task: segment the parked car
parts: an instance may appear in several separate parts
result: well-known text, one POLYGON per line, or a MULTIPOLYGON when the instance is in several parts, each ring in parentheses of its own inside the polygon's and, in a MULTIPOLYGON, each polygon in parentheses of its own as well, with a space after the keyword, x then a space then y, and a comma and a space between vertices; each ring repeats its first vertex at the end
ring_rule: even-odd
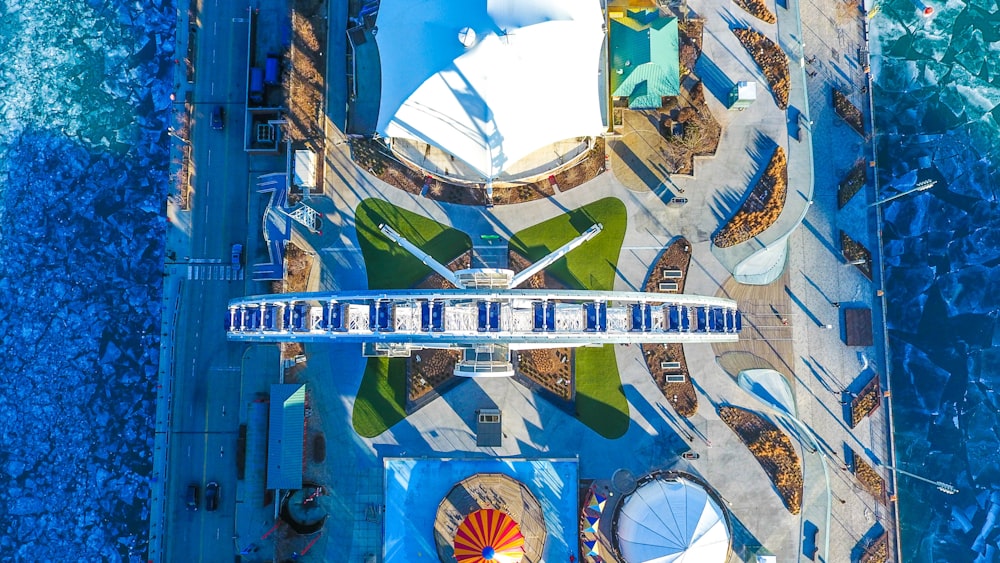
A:
POLYGON ((214 481, 207 483, 205 492, 206 508, 209 511, 213 511, 217 509, 220 491, 220 487, 218 483, 214 481))
POLYGON ((192 510, 194 511, 198 510, 199 498, 199 492, 198 485, 192 484, 187 488, 186 501, 186 505, 188 510, 192 510))
POLYGON ((212 129, 217 130, 223 130, 224 126, 224 117, 225 119, 224 108, 221 106, 215 106, 212 112, 211 117, 211 123, 212 129))
POLYGON ((242 263, 242 259, 243 245, 238 243, 232 245, 231 252, 231 259, 232 267, 234 271, 240 271, 242 263))

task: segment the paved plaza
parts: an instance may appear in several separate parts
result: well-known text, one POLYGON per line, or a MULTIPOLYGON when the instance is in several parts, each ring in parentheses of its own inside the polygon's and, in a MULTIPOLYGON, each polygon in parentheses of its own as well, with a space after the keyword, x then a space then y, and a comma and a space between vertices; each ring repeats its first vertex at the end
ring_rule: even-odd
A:
MULTIPOLYGON (((762 546, 786 562, 808 557, 800 530, 827 526, 824 462, 832 491, 828 561, 850 561, 856 545, 878 522, 894 536, 893 512, 862 490, 844 466, 845 447, 867 456, 870 463, 887 462, 887 403, 851 431, 844 421, 840 390, 848 388, 872 361, 884 381, 884 354, 879 337, 874 348, 845 347, 839 304, 873 308, 877 336, 883 332, 878 280, 871 282, 844 260, 838 248, 841 229, 877 253, 874 219, 861 195, 838 211, 836 185, 857 158, 870 158, 870 147, 832 112, 830 90, 835 85, 866 111, 865 78, 856 53, 863 46, 860 11, 851 17, 830 16, 826 7, 810 0, 768 3, 779 19, 776 25, 762 24, 731 3, 690 0, 689 9, 706 22, 702 58, 695 72, 712 76, 706 88, 707 103, 724 128, 717 155, 696 160, 694 177, 666 176, 655 150, 642 150, 640 134, 610 139, 611 169, 584 185, 542 200, 488 209, 432 201, 385 184, 352 163, 342 121, 347 94, 338 81, 331 79, 323 193, 309 201, 325 218, 322 233, 296 228, 292 241, 317 255, 319 270, 311 278, 310 292, 366 289, 367 277, 355 230, 354 210, 364 199, 377 198, 461 230, 474 239, 488 233, 508 238, 515 232, 608 196, 624 203, 628 218, 614 290, 637 291, 663 247, 680 235, 692 243, 692 260, 685 286, 686 293, 734 297, 748 314, 742 344, 790 378, 799 417, 821 441, 823 455, 795 442, 804 465, 805 485, 802 515, 791 516, 751 453, 717 415, 718 405, 742 406, 766 414, 767 409, 738 387, 711 344, 685 345, 684 353, 698 392, 698 413, 690 419, 679 418, 650 376, 638 346, 615 346, 616 358, 631 420, 627 433, 616 439, 603 438, 566 411, 510 379, 465 380, 374 439, 362 438, 352 430, 352 409, 366 363, 357 345, 311 344, 304 349, 308 359, 297 381, 307 383, 314 415, 326 431, 326 461, 307 463, 305 479, 326 485, 332 511, 321 535, 302 561, 381 561, 383 546, 384 458, 577 458, 579 476, 610 492, 611 477, 622 468, 637 476, 658 469, 678 469, 701 477, 725 499, 732 514, 734 561, 762 546), (756 150, 762 137, 785 148, 790 156, 788 205, 778 224, 760 237, 760 245, 777 243, 801 220, 788 239, 788 260, 779 279, 768 286, 735 286, 728 269, 754 250, 713 251, 710 237, 734 211, 762 162, 756 150), (778 39, 792 61, 791 112, 781 111, 762 87, 757 101, 745 112, 727 112, 726 85, 745 80, 767 83, 729 28, 750 25, 778 39), (477 448, 474 417, 478 408, 503 409, 503 447, 477 448), (624 143, 634 156, 624 163, 612 143, 624 143), (689 200, 683 207, 667 206, 670 198, 682 195, 689 200), (691 461, 679 457, 690 449, 701 456, 691 461)), ((273 345, 256 345, 229 362, 242 365, 240 421, 245 423, 253 400, 278 378, 273 345)), ((233 492, 240 507, 234 526, 236 545, 266 544, 274 507, 248 506, 250 490, 244 485, 233 492)), ((346 1, 331 1, 330 30, 346 26, 346 1)), ((336 61, 346 47, 343 38, 331 32, 330 61, 336 61)), ((576 545, 565 545, 566 554, 581 559, 576 545)), ((171 278, 167 300, 182 288, 171 278)), ((178 221, 191 221, 190 213, 174 212, 178 221)), ((601 523, 602 536, 609 537, 609 525, 601 523)), ((246 292, 261 293, 248 282, 246 292)), ((192 242, 175 240, 177 249, 192 242)))

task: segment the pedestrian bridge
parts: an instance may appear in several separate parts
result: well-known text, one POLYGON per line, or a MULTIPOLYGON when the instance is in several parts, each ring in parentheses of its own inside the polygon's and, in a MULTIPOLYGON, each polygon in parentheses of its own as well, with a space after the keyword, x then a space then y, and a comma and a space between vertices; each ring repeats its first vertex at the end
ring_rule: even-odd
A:
POLYGON ((230 302, 225 324, 230 341, 291 342, 343 342, 363 344, 365 356, 408 356, 413 349, 437 348, 465 350, 467 358, 456 369, 457 375, 510 375, 509 350, 628 343, 684 343, 737 341, 743 320, 735 302, 724 298, 676 294, 564 290, 472 289, 441 290, 375 290, 347 292, 281 294, 243 297, 230 302))

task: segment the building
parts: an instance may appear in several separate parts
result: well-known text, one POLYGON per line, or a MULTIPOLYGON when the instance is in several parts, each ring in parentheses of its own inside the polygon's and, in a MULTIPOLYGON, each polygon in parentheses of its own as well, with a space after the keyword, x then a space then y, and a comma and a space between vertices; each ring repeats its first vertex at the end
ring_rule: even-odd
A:
POLYGON ((676 18, 662 16, 658 9, 622 8, 610 7, 609 11, 610 29, 609 33, 611 69, 610 78, 612 99, 627 99, 629 109, 653 109, 662 107, 662 97, 678 95, 680 90, 679 77, 679 44, 676 18))

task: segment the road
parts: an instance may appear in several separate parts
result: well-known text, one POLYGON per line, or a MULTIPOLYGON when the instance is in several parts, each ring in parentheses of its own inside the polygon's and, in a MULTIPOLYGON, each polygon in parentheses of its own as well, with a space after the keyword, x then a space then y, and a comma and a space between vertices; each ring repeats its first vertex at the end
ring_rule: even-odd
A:
POLYGON ((249 162, 243 147, 248 23, 246 4, 219 0, 204 0, 198 15, 194 84, 190 86, 194 110, 191 133, 193 178, 190 217, 190 248, 185 251, 191 264, 178 252, 171 274, 185 278, 176 330, 177 335, 167 489, 164 508, 166 512, 162 561, 220 561, 232 558, 237 471, 235 459, 239 421, 240 364, 243 347, 227 343, 222 327, 222 313, 229 298, 244 294, 246 282, 230 267, 230 246, 237 241, 245 245, 248 237, 247 210, 249 162), (222 485, 218 511, 205 511, 204 497, 205 483, 216 480, 222 485), (199 511, 188 511, 183 500, 189 484, 198 484, 201 498, 199 511), (211 112, 216 105, 225 108, 225 128, 221 131, 211 129, 211 112))

